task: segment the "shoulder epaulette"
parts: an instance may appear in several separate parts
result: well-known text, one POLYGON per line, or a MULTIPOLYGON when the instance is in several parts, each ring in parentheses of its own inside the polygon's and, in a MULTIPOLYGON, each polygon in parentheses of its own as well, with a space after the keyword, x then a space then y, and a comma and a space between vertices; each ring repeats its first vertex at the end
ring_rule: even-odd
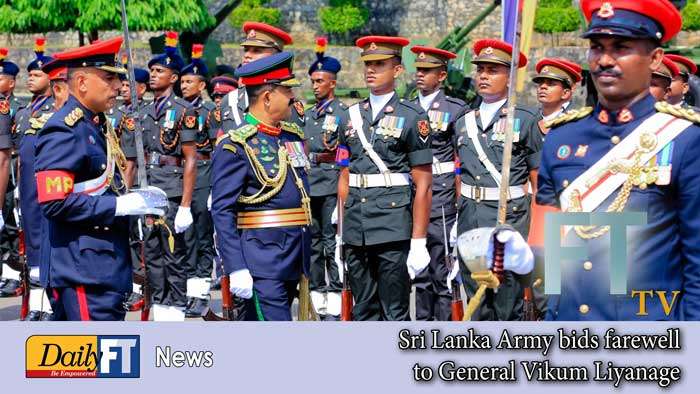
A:
POLYGON ((694 123, 700 124, 700 114, 692 108, 688 107, 678 107, 670 104, 667 102, 663 101, 655 103, 655 107, 658 112, 669 114, 674 116, 680 118, 690 121, 694 123))
POLYGON ((247 139, 251 137, 257 133, 257 128, 253 125, 248 124, 237 128, 239 129, 231 130, 225 135, 230 137, 232 141, 240 144, 244 144, 247 139))
POLYGON ((445 96, 445 99, 450 102, 463 106, 465 105, 465 102, 463 100, 453 97, 449 96, 445 96))
POLYGON ((280 121, 281 127, 281 129, 287 132, 294 134, 298 136, 302 139, 304 139, 304 132, 296 123, 283 121, 281 123, 280 121))
POLYGON ((64 119, 65 124, 70 127, 74 126, 77 122, 79 120, 84 116, 84 114, 81 108, 77 107, 76 106, 64 119))
POLYGON ((54 113, 43 113, 40 117, 36 118, 31 118, 29 119, 30 127, 35 130, 38 130, 42 128, 53 114, 54 113))
POLYGON ((414 103, 409 100, 403 99, 401 99, 400 98, 399 103, 413 110, 418 113, 419 113, 423 112, 422 107, 421 107, 417 104, 414 103))
POLYGON ((340 108, 345 109, 349 108, 349 106, 342 101, 338 101, 338 104, 340 108))
POLYGON ((571 121, 577 120, 589 115, 593 112, 593 107, 584 107, 577 110, 573 110, 566 112, 551 120, 545 123, 544 127, 549 128, 567 123, 571 121))

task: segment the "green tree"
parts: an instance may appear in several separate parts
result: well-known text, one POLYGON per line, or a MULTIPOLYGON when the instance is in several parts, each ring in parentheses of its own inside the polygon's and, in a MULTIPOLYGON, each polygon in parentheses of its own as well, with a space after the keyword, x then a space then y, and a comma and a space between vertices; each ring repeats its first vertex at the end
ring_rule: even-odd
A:
POLYGON ((696 31, 700 30, 700 6, 697 2, 693 1, 689 1, 687 5, 683 9, 681 13, 683 21, 682 30, 687 31, 696 31))
POLYGON ((329 0, 329 7, 321 7, 316 13, 323 31, 337 38, 346 43, 350 40, 350 33, 356 31, 365 25, 369 16, 369 11, 363 4, 362 0, 329 0))
POLYGON ((280 23, 281 17, 281 11, 274 8, 263 7, 268 2, 265 0, 242 0, 241 4, 230 14, 230 21, 233 26, 240 28, 247 21, 261 22, 276 26, 280 23))
POLYGON ((581 27, 581 19, 578 10, 572 6, 570 0, 540 0, 536 12, 535 23, 534 30, 541 33, 554 33, 575 31, 581 27))

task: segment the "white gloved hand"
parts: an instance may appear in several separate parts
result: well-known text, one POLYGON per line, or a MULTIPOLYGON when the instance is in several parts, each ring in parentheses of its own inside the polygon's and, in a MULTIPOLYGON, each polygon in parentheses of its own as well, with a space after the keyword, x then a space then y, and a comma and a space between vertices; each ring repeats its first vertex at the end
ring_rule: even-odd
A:
POLYGON ((4 218, 2 214, 2 212, 0 212, 0 231, 5 227, 5 223, 4 218))
POLYGON ((38 267, 31 267, 29 273, 30 279, 35 281, 38 282, 39 282, 40 278, 40 268, 38 267))
POLYGON ((344 267, 341 256, 341 243, 342 241, 340 235, 335 235, 335 242, 334 260, 337 267, 339 278, 342 284, 344 277, 344 267))
POLYGON ((243 269, 232 272, 229 276, 230 280, 230 289, 233 294, 239 297, 246 299, 250 299, 253 295, 253 279, 250 274, 248 269, 243 269))
MULTIPOLYGON (((491 269, 493 264, 493 253, 494 247, 493 236, 494 228, 477 228, 462 234, 458 237, 457 247, 461 257, 471 272, 475 272, 491 269)), ((531 272, 534 266, 534 256, 529 246, 520 233, 510 228, 500 228, 497 236, 499 241, 505 244, 504 251, 504 270, 511 271, 522 275, 531 272)))
POLYGON ((334 225, 338 224, 338 209, 337 205, 336 205, 332 213, 331 218, 331 224, 335 224, 334 225))
POLYGON ((206 206, 207 204, 207 210, 210 211, 211 211, 212 203, 212 195, 211 192, 208 196, 206 206))
POLYGON ((141 215, 146 214, 151 214, 160 216, 164 215, 164 210, 160 208, 166 207, 168 202, 166 192, 156 187, 150 186, 144 189, 136 189, 126 194, 116 198, 115 216, 141 215))
POLYGON ((430 261, 430 256, 427 247, 427 238, 416 238, 411 240, 411 244, 409 254, 407 260, 407 265, 410 278, 413 280, 415 276, 424 270, 428 265, 430 261))
POLYGON ((176 233, 181 233, 187 230, 193 222, 193 218, 191 212, 191 208, 189 207, 179 206, 176 215, 174 222, 175 230, 176 233))
POLYGON ((449 243, 450 247, 454 247, 455 244, 457 240, 457 231, 458 221, 455 221, 455 222, 452 227, 449 234, 449 243))
POLYGON ((447 287, 450 292, 452 291, 452 281, 457 279, 457 282, 461 283, 460 269, 460 265, 458 260, 455 254, 456 250, 450 255, 452 261, 452 265, 451 270, 448 266, 449 271, 447 277, 447 287))

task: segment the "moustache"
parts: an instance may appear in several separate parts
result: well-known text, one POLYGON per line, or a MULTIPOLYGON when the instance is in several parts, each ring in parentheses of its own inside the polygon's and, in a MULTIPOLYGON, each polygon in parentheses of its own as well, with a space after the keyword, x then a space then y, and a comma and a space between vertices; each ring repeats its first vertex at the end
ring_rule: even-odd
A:
POLYGON ((600 68, 593 71, 592 70, 592 75, 596 77, 598 77, 602 75, 607 75, 617 77, 621 77, 622 73, 612 68, 608 68, 602 69, 604 68, 600 68))

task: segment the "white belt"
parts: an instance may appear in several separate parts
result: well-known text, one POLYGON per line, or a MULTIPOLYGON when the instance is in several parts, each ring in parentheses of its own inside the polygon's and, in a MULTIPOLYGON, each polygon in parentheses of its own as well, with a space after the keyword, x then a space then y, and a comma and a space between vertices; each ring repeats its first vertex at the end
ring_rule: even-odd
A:
POLYGON ((357 174, 349 173, 349 186, 357 188, 385 187, 400 186, 406 186, 410 184, 410 175, 406 173, 370 174, 357 174))
MULTIPOLYGON (((482 187, 467 185, 465 183, 461 183, 461 195, 467 198, 479 201, 499 201, 499 188, 495 187, 482 187)), ((525 196, 524 184, 517 186, 511 186, 508 188, 509 200, 525 196)))
POLYGON ((448 173, 453 173, 455 169, 455 163, 453 162, 434 162, 432 166, 432 173, 435 175, 440 175, 448 173))

